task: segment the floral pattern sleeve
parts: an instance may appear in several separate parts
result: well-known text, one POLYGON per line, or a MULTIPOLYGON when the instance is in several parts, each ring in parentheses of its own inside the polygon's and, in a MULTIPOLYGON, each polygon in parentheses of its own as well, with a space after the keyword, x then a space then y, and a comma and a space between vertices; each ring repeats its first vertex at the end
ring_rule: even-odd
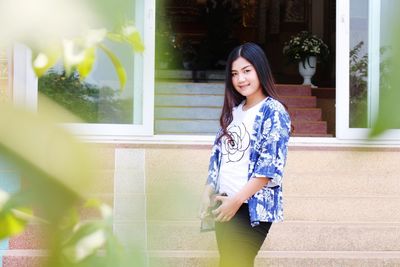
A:
POLYGON ((212 149, 210 160, 208 171, 208 175, 206 183, 207 185, 211 185, 217 193, 218 189, 219 182, 218 184, 218 181, 219 170, 220 168, 221 154, 220 143, 218 139, 220 133, 219 131, 215 139, 212 149))
POLYGON ((274 99, 269 98, 256 117, 251 142, 253 149, 250 155, 249 179, 256 177, 266 177, 270 178, 269 183, 263 188, 248 199, 251 226, 256 226, 262 221, 276 222, 283 220, 283 209, 282 186, 283 169, 286 162, 291 125, 290 116, 282 104, 274 99))
POLYGON ((287 152, 287 145, 290 133, 290 119, 286 111, 278 106, 273 106, 275 108, 265 114, 264 121, 258 125, 262 128, 258 132, 259 138, 257 138, 257 143, 255 147, 257 151, 254 156, 258 156, 255 162, 254 171, 252 177, 268 177, 270 180, 267 186, 270 187, 280 186, 282 181, 283 171, 285 165, 287 152))

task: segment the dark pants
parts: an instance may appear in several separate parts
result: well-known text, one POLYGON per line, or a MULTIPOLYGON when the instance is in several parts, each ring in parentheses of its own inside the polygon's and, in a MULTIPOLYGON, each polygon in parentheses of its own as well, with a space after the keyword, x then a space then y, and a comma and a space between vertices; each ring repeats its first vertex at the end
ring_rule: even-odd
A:
POLYGON ((264 241, 267 235, 272 223, 268 222, 261 222, 257 227, 251 227, 250 222, 249 213, 247 204, 243 204, 233 218, 229 221, 220 223, 216 222, 215 231, 216 229, 216 236, 220 257, 220 262, 219 267, 254 267, 254 260, 264 241))

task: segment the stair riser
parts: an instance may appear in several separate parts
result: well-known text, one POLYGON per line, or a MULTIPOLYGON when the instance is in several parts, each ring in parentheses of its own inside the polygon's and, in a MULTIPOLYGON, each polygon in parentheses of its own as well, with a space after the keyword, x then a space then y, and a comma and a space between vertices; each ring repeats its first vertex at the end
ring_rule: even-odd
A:
POLYGON ((281 84, 283 85, 277 85, 277 91, 280 96, 311 96, 311 89, 309 86, 293 85, 285 85, 281 84))
MULTIPOLYGON (((180 108, 168 107, 155 107, 155 118, 158 119, 212 119, 219 120, 221 112, 221 108, 206 108, 184 107, 180 108)), ((321 121, 321 109, 293 109, 289 110, 291 117, 293 121, 321 121)))
POLYGON ((316 106, 316 99, 317 98, 309 96, 311 97, 282 97, 282 101, 289 107, 287 108, 315 108, 316 106))
MULTIPOLYGON (((400 266, 400 259, 380 259, 368 258, 366 259, 360 258, 351 259, 345 258, 272 258, 272 259, 267 256, 262 258, 258 256, 255 261, 255 267, 312 267, 384 267, 396 267, 400 266)), ((150 258, 150 267, 160 267, 158 266, 166 267, 205 267, 203 266, 212 267, 218 267, 218 258, 197 258, 193 257, 177 258, 154 258, 150 258)))
POLYGON ((294 127, 294 134, 306 134, 304 133, 311 134, 326 134, 327 132, 327 126, 326 122, 322 121, 318 122, 300 121, 293 121, 292 124, 294 127))
MULTIPOLYGON (((396 258, 359 258, 355 257, 351 258, 333 258, 329 257, 311 258, 304 258, 300 257, 296 258, 288 257, 277 257, 261 256, 259 255, 255 261, 255 267, 262 267, 266 266, 271 267, 301 267, 305 266, 332 267, 340 266, 347 267, 395 267, 400 266, 400 259, 396 258)), ((149 262, 150 267, 201 267, 218 267, 218 256, 216 255, 212 257, 195 257, 191 256, 183 257, 158 257, 154 256, 150 257, 149 262)), ((3 259, 3 267, 43 267, 42 261, 42 257, 28 256, 23 257, 13 256, 5 256, 3 259)))
POLYGON ((172 120, 156 120, 155 125, 155 131, 160 134, 160 133, 177 134, 188 134, 194 132, 200 134, 200 133, 212 135, 215 135, 219 128, 219 120, 190 120, 186 121, 172 120))
MULTIPOLYGON (((219 112, 214 112, 207 117, 207 113, 198 112, 197 117, 202 118, 197 120, 195 119, 190 119, 188 120, 184 118, 192 115, 188 113, 181 112, 181 115, 178 116, 184 120, 170 119, 162 119, 164 120, 157 119, 155 123, 155 131, 158 133, 180 134, 181 133, 193 133, 191 132, 213 135, 218 131, 219 127, 219 112)), ((300 121, 292 121, 295 128, 295 134, 326 134, 327 126, 326 122, 318 121, 320 122, 300 121)), ((164 113, 163 116, 168 117, 173 114, 164 113)), ((175 111, 179 113, 179 110, 175 111)))
POLYGON ((222 107, 223 103, 223 96, 219 96, 199 95, 194 96, 188 95, 158 95, 155 99, 155 107, 167 107, 165 106, 173 107, 222 107))
MULTIPOLYGON (((395 222, 400 221, 400 197, 389 198, 372 196, 368 197, 330 196, 325 197, 321 196, 315 197, 285 195, 284 206, 285 220, 325 221, 343 221, 366 222, 380 222, 383 220, 387 222, 395 222)), ((148 210, 147 214, 149 219, 154 220, 195 220, 198 216, 197 212, 199 204, 200 195, 192 195, 185 193, 181 196, 176 196, 179 192, 173 194, 165 194, 162 196, 152 194, 148 194, 147 204, 148 210)))
MULTIPOLYGON (((273 224, 269 234, 261 250, 264 251, 375 251, 400 250, 400 224, 386 225, 363 224, 325 223, 305 223, 286 222, 273 224), (292 242, 295 240, 301 240, 301 242, 292 242)), ((214 232, 206 233, 199 233, 199 222, 160 223, 155 222, 148 225, 148 246, 150 250, 217 250, 214 232)))
MULTIPOLYGON (((182 94, 205 95, 224 95, 224 83, 186 83, 160 82, 156 82, 155 86, 155 90, 156 94, 172 94, 177 95, 182 94)), ((276 87, 277 91, 280 96, 311 96, 311 89, 309 86, 293 85, 277 85, 276 87)))
MULTIPOLYGON (((323 198, 328 196, 333 197, 351 196, 363 198, 367 197, 379 199, 384 196, 389 197, 395 197, 400 196, 400 186, 398 180, 392 176, 386 176, 382 179, 386 179, 385 184, 381 186, 376 187, 374 179, 367 179, 362 175, 351 175, 347 174, 341 175, 336 175, 332 173, 324 174, 316 169, 316 173, 311 173, 293 170, 289 166, 284 179, 284 197, 289 196, 298 196, 300 192, 304 192, 304 197, 310 196, 323 198)), ((179 194, 179 190, 189 192, 194 195, 200 195, 205 183, 205 174, 194 169, 192 175, 201 178, 195 179, 190 179, 190 174, 179 172, 166 172, 165 175, 160 175, 150 178, 148 182, 147 189, 148 194, 162 191, 168 195, 179 194), (168 188, 179 188, 178 190, 168 189, 168 188)))
POLYGON ((209 120, 211 119, 215 120, 219 120, 221 112, 221 108, 192 108, 194 107, 186 108, 182 108, 162 107, 155 107, 155 116, 156 120, 163 119, 189 119, 193 120, 200 119, 205 119, 209 120))
POLYGON ((155 82, 155 90, 156 94, 172 94, 177 95, 181 94, 206 95, 210 94, 213 95, 224 95, 224 83, 183 83, 155 82))
POLYGON ((191 82, 194 77, 200 80, 214 80, 223 81, 225 78, 225 71, 223 70, 199 70, 195 73, 191 70, 156 70, 156 78, 159 79, 184 80, 188 80, 191 82))
POLYGON ((319 109, 289 109, 289 111, 292 121, 320 121, 322 117, 321 110, 319 109))
MULTIPOLYGON (((216 96, 206 95, 198 95, 194 96, 188 95, 158 95, 155 100, 155 106, 162 107, 170 106, 171 107, 177 106, 178 107, 186 107, 190 106, 199 107, 222 107, 223 103, 223 96, 215 95, 216 96)), ((282 101, 290 108, 316 108, 316 97, 290 97, 282 97, 282 101)))

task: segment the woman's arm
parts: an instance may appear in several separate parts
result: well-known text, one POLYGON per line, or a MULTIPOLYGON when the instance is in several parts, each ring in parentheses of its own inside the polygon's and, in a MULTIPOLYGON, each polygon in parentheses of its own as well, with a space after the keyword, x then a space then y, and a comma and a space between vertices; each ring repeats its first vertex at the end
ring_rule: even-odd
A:
POLYGON ((215 210, 213 212, 216 217, 216 221, 223 222, 231 220, 238 210, 243 203, 261 189, 268 183, 270 179, 266 177, 257 177, 249 180, 245 185, 235 196, 231 197, 217 196, 215 199, 222 202, 221 206, 215 210))

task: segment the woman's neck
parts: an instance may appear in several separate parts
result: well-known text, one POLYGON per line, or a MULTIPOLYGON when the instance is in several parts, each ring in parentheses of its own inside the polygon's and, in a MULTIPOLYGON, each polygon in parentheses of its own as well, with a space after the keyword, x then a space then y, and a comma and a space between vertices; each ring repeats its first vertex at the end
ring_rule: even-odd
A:
POLYGON ((265 95, 261 93, 261 94, 254 95, 246 97, 245 104, 244 102, 243 109, 244 111, 249 109, 256 105, 265 99, 266 97, 265 95))

